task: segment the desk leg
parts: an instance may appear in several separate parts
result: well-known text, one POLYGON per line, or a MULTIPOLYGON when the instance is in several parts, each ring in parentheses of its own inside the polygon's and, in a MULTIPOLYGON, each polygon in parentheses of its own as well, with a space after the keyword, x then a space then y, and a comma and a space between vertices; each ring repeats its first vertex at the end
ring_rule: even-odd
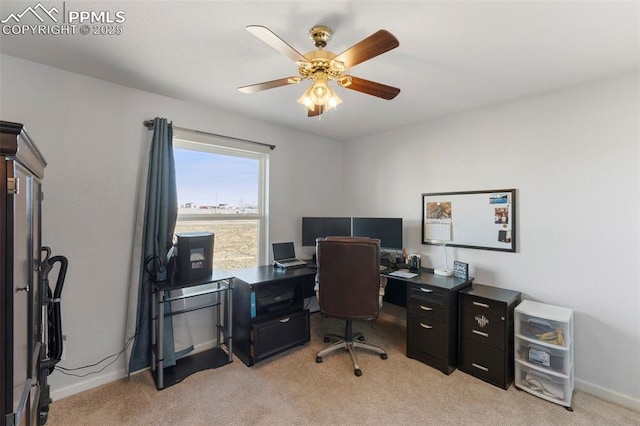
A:
POLYGON ((158 293, 158 297, 157 312, 158 318, 157 322, 158 326, 157 335, 157 352, 158 350, 157 359, 157 385, 158 389, 164 389, 163 378, 163 352, 164 308, 165 291, 159 289, 158 293))
POLYGON ((222 329, 221 316, 221 310, 224 306, 224 294, 221 294, 221 283, 217 281, 216 287, 219 291, 215 295, 217 306, 215 310, 216 322, 216 348, 220 349, 224 341, 224 334, 222 329))
POLYGON ((157 357, 156 354, 157 348, 156 344, 157 334, 157 291, 154 289, 152 289, 151 300, 151 368, 154 373, 156 369, 156 361, 157 357))
POLYGON ((232 316, 232 309, 233 301, 232 294, 233 290, 234 278, 230 278, 227 282, 227 291, 224 292, 224 298, 225 296, 224 304, 226 312, 226 320, 225 327, 227 334, 227 344, 228 356, 229 362, 232 362, 233 353, 233 349, 232 345, 233 343, 232 316))

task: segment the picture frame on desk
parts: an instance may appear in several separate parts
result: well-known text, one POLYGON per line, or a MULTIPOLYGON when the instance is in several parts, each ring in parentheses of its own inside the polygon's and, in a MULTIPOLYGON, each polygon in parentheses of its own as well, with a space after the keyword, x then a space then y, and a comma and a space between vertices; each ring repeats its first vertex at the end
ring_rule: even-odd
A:
POLYGON ((460 278, 466 280, 468 279, 469 267, 470 266, 466 263, 458 261, 454 261, 454 266, 453 275, 458 278, 460 278))

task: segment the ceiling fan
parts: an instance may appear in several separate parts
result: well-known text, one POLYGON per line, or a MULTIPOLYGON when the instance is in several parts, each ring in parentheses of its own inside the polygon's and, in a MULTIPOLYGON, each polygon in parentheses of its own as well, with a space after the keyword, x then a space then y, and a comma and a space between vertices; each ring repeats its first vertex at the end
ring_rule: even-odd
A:
POLYGON ((347 74, 350 69, 355 66, 399 46, 398 40, 389 32, 385 30, 380 30, 337 55, 324 49, 332 35, 332 31, 329 27, 321 25, 311 28, 309 36, 313 40, 317 50, 301 54, 266 27, 257 25, 250 25, 246 29, 267 44, 296 62, 298 66, 298 75, 241 87, 237 89, 243 93, 250 94, 265 90, 298 83, 303 80, 313 80, 312 84, 297 101, 307 108, 309 117, 318 116, 335 107, 342 101, 328 85, 330 81, 336 82, 339 86, 388 100, 395 98, 401 89, 360 78, 347 74))

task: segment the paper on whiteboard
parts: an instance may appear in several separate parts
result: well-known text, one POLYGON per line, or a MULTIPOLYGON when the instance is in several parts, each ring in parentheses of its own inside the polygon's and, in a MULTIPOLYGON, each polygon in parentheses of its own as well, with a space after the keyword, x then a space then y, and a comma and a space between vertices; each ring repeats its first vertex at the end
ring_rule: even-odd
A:
POLYGON ((452 241, 452 203, 449 201, 443 201, 441 202, 426 202, 425 219, 424 240, 433 240, 452 241))

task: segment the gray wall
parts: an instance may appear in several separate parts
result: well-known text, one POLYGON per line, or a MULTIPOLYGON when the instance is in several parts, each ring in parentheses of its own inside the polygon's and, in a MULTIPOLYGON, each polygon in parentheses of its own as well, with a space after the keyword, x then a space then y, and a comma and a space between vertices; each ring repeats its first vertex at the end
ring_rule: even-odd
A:
MULTIPOLYGON (((43 244, 51 246, 54 253, 67 256, 70 263, 62 299, 63 332, 67 337, 66 360, 58 365, 69 368, 91 364, 119 351, 123 347, 131 250, 141 154, 148 147, 149 133, 141 123, 156 116, 167 117, 178 126, 278 145, 270 155, 270 239, 277 241, 300 241, 301 215, 327 211, 327 206, 342 210, 342 144, 170 99, 7 56, 1 55, 0 112, 1 120, 23 122, 49 164, 45 171, 43 215, 43 244)), ((55 372, 51 377, 53 398, 57 399, 125 376, 125 364, 122 358, 101 373, 80 379, 55 372)), ((214 338, 211 311, 199 311, 191 319, 195 346, 210 344, 214 338)), ((97 370, 93 368, 76 373, 97 370)))
POLYGON ((400 216, 404 218, 404 242, 410 251, 422 253, 424 265, 438 267, 443 259, 442 249, 421 245, 421 193, 512 188, 517 188, 517 254, 448 247, 450 263, 454 258, 468 263, 476 282, 522 291, 524 298, 574 309, 576 387, 586 391, 640 409, 640 350, 639 197, 639 107, 638 74, 634 73, 454 116, 348 143, 345 150, 345 181, 347 209, 354 215, 400 216))
MULTIPOLYGON (((640 409, 640 370, 635 366, 640 356, 639 190, 638 75, 633 74, 458 115, 344 144, 296 132, 2 55, 0 119, 23 122, 48 161, 44 186, 43 242, 53 247, 55 253, 67 255, 71 262, 63 298, 63 326, 68 339, 65 367, 83 366, 119 351, 123 345, 128 276, 139 162, 149 136, 141 122, 156 116, 166 116, 180 126, 279 145, 270 157, 270 240, 293 240, 300 252, 300 218, 305 215, 361 215, 402 216, 405 221, 405 246, 424 255, 426 267, 438 261, 442 254, 420 244, 421 192, 514 188, 518 190, 518 250, 515 254, 451 248, 448 257, 468 262, 477 282, 523 291, 523 297, 575 309, 575 366, 577 388, 640 409)), ((121 359, 98 375, 75 379, 55 372, 51 379, 55 399, 123 377, 125 365, 121 359)), ((213 335, 206 326, 196 327, 195 343, 210 342, 213 335)), ((209 318, 202 316, 195 322, 205 324, 209 318)))

